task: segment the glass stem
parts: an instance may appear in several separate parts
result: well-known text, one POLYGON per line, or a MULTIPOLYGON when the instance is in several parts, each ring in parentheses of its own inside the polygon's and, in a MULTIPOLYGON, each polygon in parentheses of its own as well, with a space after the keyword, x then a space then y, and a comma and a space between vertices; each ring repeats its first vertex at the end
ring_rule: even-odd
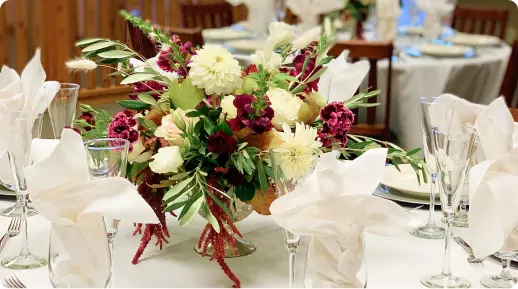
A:
POLYGON ((452 225, 453 217, 453 213, 448 212, 447 215, 447 226, 445 238, 445 251, 443 263, 443 268, 441 274, 447 276, 451 276, 450 263, 450 254, 451 240, 453 236, 452 227, 453 229, 453 223, 452 225))
POLYGON ((435 223, 432 218, 432 215, 434 211, 435 207, 435 199, 436 187, 437 173, 432 173, 431 176, 431 189, 430 196, 429 215, 427 225, 429 227, 435 227, 435 223))
POLYGON ((113 237, 112 237, 108 239, 109 243, 109 247, 111 255, 110 262, 111 260, 111 265, 110 263, 111 269, 110 288, 115 288, 115 278, 113 262, 114 254, 114 249, 113 251, 114 245, 114 241, 113 237))
POLYGON ((503 255, 501 260, 502 264, 502 270, 500 275, 500 279, 501 278, 505 280, 510 280, 513 278, 510 272, 510 268, 509 270, 510 264, 510 258, 508 257, 503 257, 503 255))
POLYGON ((28 242, 27 218, 27 210, 28 196, 26 191, 24 190, 20 190, 19 195, 23 196, 22 197, 22 207, 21 224, 22 242, 22 246, 20 255, 23 256, 30 256, 30 252, 28 242))
POLYGON ((295 278, 295 266, 296 250, 289 252, 289 288, 294 288, 295 278))

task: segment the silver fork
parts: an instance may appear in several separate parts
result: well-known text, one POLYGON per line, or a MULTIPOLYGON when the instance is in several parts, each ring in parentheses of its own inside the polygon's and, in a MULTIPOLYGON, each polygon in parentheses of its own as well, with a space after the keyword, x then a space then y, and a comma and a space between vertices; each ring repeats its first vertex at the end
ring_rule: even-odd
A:
POLYGON ((473 250, 469 244, 460 237, 454 237, 454 240, 461 246, 469 253, 467 260, 468 263, 476 264, 480 264, 481 263, 486 259, 485 257, 481 258, 476 258, 474 255, 473 250))
POLYGON ((10 271, 6 271, 4 274, 4 278, 5 282, 9 289, 10 288, 26 288, 26 286, 20 281, 16 275, 10 271))
POLYGON ((2 237, 0 240, 0 252, 3 249, 8 239, 11 237, 17 236, 20 232, 21 226, 21 218, 20 216, 16 216, 11 219, 11 221, 7 231, 2 237))

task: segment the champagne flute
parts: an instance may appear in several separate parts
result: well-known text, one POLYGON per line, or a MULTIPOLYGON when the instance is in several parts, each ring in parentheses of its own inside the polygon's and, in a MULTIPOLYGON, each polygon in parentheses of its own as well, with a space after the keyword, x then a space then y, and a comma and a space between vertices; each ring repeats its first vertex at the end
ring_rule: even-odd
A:
POLYGON ((433 138, 440 188, 442 208, 443 212, 447 217, 447 226, 445 242, 445 251, 443 264, 443 268, 440 274, 434 275, 426 275, 421 278, 421 281, 425 286, 433 288, 468 288, 472 285, 469 280, 465 278, 452 275, 450 268, 450 249, 452 236, 453 218, 459 207, 464 181, 474 146, 474 130, 466 127, 451 127, 445 132, 433 129, 433 138))
MULTIPOLYGON (((75 118, 77 102, 78 100, 78 94, 80 86, 78 84, 68 83, 60 83, 60 87, 55 96, 49 104, 48 102, 48 111, 54 139, 60 139, 63 129, 67 126, 72 126, 75 118)), ((47 94, 49 89, 47 85, 42 86, 47 94)))
MULTIPOLYGON (((126 177, 126 173, 128 158, 130 144, 128 140, 119 138, 102 138, 100 139, 94 139, 85 142, 85 147, 87 151, 87 155, 90 172, 94 178, 119 177, 126 177)), ((115 237, 118 231, 119 220, 104 217, 104 218, 111 256, 113 256, 113 245, 115 237)), ((113 270, 113 262, 112 267, 111 281, 112 287, 114 287, 115 281, 113 270)))
POLYGON ((28 209, 27 205, 29 198, 24 171, 30 164, 31 145, 34 138, 39 138, 41 134, 43 113, 33 117, 26 117, 23 112, 13 110, 10 114, 10 139, 8 147, 8 154, 18 199, 21 203, 21 215, 22 219, 21 228, 21 233, 22 247, 20 253, 16 256, 2 259, 1 263, 4 267, 17 270, 24 269, 33 269, 45 266, 47 264, 47 260, 41 257, 31 254, 28 243, 27 222, 28 209))
POLYGON ((431 183, 430 188, 430 201, 428 219, 427 223, 423 226, 411 229, 409 233, 419 238, 434 239, 440 239, 444 238, 445 234, 444 228, 438 226, 433 219, 432 215, 434 212, 435 206, 437 174, 437 168, 435 158, 435 150, 433 144, 433 132, 432 117, 431 113, 441 114, 446 113, 446 108, 435 98, 421 97, 419 106, 422 135, 423 135, 423 149, 426 162, 430 176, 431 183))
POLYGON ((481 278, 480 283, 486 287, 491 288, 514 288, 518 283, 518 278, 511 275, 510 269, 510 265, 511 259, 518 258, 518 251, 508 251, 503 249, 494 254, 497 257, 501 259, 502 267, 501 273, 498 275, 488 275, 481 278))
MULTIPOLYGON (((271 159, 277 197, 281 197, 291 192, 315 170, 318 160, 319 150, 308 147, 298 147, 294 148, 278 148, 270 150, 270 161, 271 159)), ((300 235, 295 234, 284 229, 285 245, 289 254, 289 287, 293 289, 295 281, 295 259, 297 251, 300 245, 301 239, 300 235)))

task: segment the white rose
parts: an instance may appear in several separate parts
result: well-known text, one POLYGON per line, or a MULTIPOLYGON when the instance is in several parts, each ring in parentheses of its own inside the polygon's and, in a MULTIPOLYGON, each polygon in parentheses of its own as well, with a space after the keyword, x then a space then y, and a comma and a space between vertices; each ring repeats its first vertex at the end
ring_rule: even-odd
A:
POLYGON ((173 119, 173 115, 172 113, 162 117, 162 121, 160 126, 155 130, 155 136, 164 138, 166 140, 172 145, 183 146, 183 139, 181 135, 183 132, 175 123, 173 119))
POLYGON ((271 102, 271 106, 274 111, 275 115, 272 122, 275 128, 281 130, 284 123, 292 127, 294 126, 297 120, 299 110, 303 103, 303 101, 299 98, 294 96, 286 90, 279 88, 271 88, 266 94, 271 102))
POLYGON ((315 41, 319 39, 322 33, 322 28, 320 27, 316 27, 306 32, 294 41, 293 42, 293 46, 296 50, 300 50, 305 48, 306 47, 313 41, 315 41))
POLYGON ((272 51, 261 50, 257 50, 256 53, 252 55, 252 60, 254 64, 258 65, 262 65, 264 69, 270 72, 279 68, 282 63, 282 56, 279 54, 272 51))
POLYGON ((233 102, 235 98, 235 96, 231 95, 227 95, 229 96, 224 97, 221 103, 222 112, 227 114, 227 118, 230 119, 232 119, 236 117, 237 115, 237 109, 234 105, 233 102))
POLYGON ((135 162, 139 163, 143 163, 151 159, 152 155, 150 151, 148 151, 144 152, 145 148, 143 143, 141 139, 140 139, 133 143, 133 149, 128 155, 128 160, 131 165, 135 162))
POLYGON ((269 36, 267 40, 266 47, 267 47, 273 50, 280 47, 290 44, 295 38, 295 27, 287 24, 283 22, 272 22, 269 27, 269 36))
POLYGON ((161 174, 173 173, 177 173, 179 168, 183 165, 183 161, 182 157, 180 153, 180 147, 176 146, 172 146, 170 147, 166 147, 158 149, 158 153, 152 156, 153 161, 149 163, 149 167, 153 172, 161 174))

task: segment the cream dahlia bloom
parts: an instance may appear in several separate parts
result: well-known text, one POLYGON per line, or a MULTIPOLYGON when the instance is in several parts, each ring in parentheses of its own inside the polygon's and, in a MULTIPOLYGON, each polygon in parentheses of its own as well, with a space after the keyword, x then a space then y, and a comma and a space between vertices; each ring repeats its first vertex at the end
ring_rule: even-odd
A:
POLYGON ((198 53, 198 54, 191 57, 192 62, 188 64, 190 68, 189 76, 191 79, 193 85, 201 89, 205 89, 207 95, 217 94, 218 95, 228 94, 241 86, 241 69, 237 60, 224 48, 218 45, 205 45, 198 53))
POLYGON ((271 106, 275 113, 272 123, 276 129, 281 129, 283 126, 283 124, 287 124, 288 126, 293 127, 298 117, 298 113, 303 103, 303 102, 300 98, 296 97, 289 92, 283 89, 279 88, 271 88, 266 94, 271 102, 271 106))
POLYGON ((235 98, 235 96, 231 95, 227 95, 229 96, 225 96, 222 101, 221 99, 221 104, 222 112, 227 114, 227 117, 228 119, 232 119, 236 117, 237 115, 237 109, 234 105, 233 102, 235 98))
POLYGON ((176 146, 172 146, 170 147, 166 147, 158 149, 158 153, 153 156, 152 155, 153 161, 149 163, 149 167, 153 172, 161 174, 173 173, 177 173, 179 168, 183 165, 183 161, 182 157, 180 153, 180 147, 176 146))
POLYGON ((318 160, 318 148, 323 144, 317 140, 317 129, 305 125, 301 123, 296 123, 295 133, 291 133, 291 128, 286 124, 283 125, 283 132, 278 132, 279 138, 284 142, 273 151, 277 152, 276 160, 285 177, 289 180, 297 181, 308 175, 315 166, 318 160))

